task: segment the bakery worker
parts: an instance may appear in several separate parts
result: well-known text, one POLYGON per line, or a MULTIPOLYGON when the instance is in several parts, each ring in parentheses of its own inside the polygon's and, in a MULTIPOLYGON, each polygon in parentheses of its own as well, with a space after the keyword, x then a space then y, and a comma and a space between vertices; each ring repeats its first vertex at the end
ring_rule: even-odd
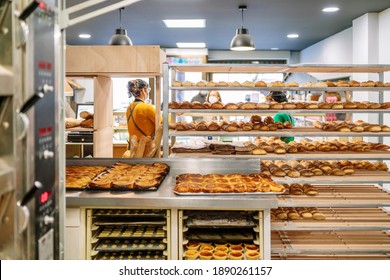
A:
MULTIPOLYGON (((284 92, 278 91, 272 91, 267 97, 267 101, 272 102, 276 102, 280 103, 284 102, 288 102, 288 100, 284 92)), ((284 112, 286 113, 277 113, 274 117, 274 121, 283 123, 287 121, 288 121, 293 125, 291 126, 295 126, 295 122, 293 117, 292 116, 289 112, 284 112)), ((281 137, 280 139, 285 142, 288 143, 294 140, 294 137, 281 137)))
POLYGON ((207 89, 206 91, 204 90, 200 90, 202 91, 199 91, 197 95, 193 96, 190 102, 192 102, 196 101, 202 103, 206 102, 206 97, 208 93, 207 89))
POLYGON ((150 90, 148 83, 143 80, 139 79, 135 79, 128 82, 128 91, 129 97, 133 96, 135 99, 127 108, 126 114, 128 129, 129 136, 136 135, 138 140, 143 136, 154 136, 155 130, 155 123, 156 113, 155 108, 151 105, 144 102, 148 97, 150 90))

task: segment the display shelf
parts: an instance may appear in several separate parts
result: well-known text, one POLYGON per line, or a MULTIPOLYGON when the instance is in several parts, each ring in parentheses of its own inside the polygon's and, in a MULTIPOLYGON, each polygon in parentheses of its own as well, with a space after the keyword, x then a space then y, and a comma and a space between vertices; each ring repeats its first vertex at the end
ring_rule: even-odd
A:
POLYGON ((281 207, 353 207, 390 207, 390 194, 384 190, 381 186, 374 184, 362 184, 358 183, 354 185, 344 185, 346 184, 339 185, 335 184, 321 185, 313 185, 318 190, 318 194, 314 196, 300 195, 278 195, 278 206, 281 207))
POLYGON ((360 253, 369 254, 371 253, 376 254, 390 253, 390 236, 388 232, 384 231, 306 231, 271 231, 271 238, 272 242, 271 247, 271 253, 274 254, 281 253, 285 254, 296 253, 302 254, 309 253, 325 253, 362 254, 360 253))
POLYGON ((178 158, 189 158, 187 157, 200 158, 208 157, 215 158, 231 158, 232 156, 236 158, 257 158, 263 160, 306 160, 337 159, 342 160, 347 158, 350 160, 359 160, 363 159, 370 160, 384 160, 390 158, 390 151, 380 151, 358 152, 345 151, 327 152, 317 152, 293 153, 278 154, 272 153, 268 153, 265 155, 239 155, 235 154, 231 155, 224 155, 212 154, 211 152, 205 153, 171 153, 169 157, 178 158))
POLYGON ((277 220, 271 221, 271 230, 285 231, 300 230, 309 230, 313 231, 320 230, 341 230, 345 231, 366 230, 390 230, 390 216, 388 212, 382 208, 317 208, 319 212, 323 213, 327 219, 319 221, 311 219, 287 220, 289 221, 277 220))
POLYGON ((386 91, 390 91, 390 87, 217 87, 219 86, 211 87, 201 87, 193 86, 187 87, 182 86, 178 87, 170 87, 171 90, 186 91, 212 90, 225 91, 284 91, 296 91, 294 92, 304 91, 308 92, 310 91, 314 92, 323 91, 337 91, 335 92, 344 91, 368 91, 377 92, 386 91))
POLYGON ((225 110, 203 109, 169 109, 169 112, 173 113, 188 114, 194 114, 198 113, 200 114, 233 115, 239 115, 260 114, 258 113, 266 114, 270 114, 285 113, 287 112, 293 115, 298 114, 307 114, 308 117, 312 114, 327 113, 390 113, 390 109, 330 109, 304 109, 300 110, 296 109, 287 110, 289 109, 279 110, 264 109, 250 110, 225 110))
POLYGON ((92 132, 96 130, 93 128, 88 128, 78 127, 75 127, 71 128, 67 128, 66 131, 71 132, 92 132))
POLYGON ((337 176, 323 176, 301 177, 297 178, 283 177, 276 177, 272 176, 273 180, 279 183, 285 183, 289 184, 296 183, 301 183, 324 184, 333 184, 336 182, 341 182, 344 184, 374 183, 390 183, 390 173, 386 171, 355 170, 355 172, 353 175, 337 176))
POLYGON ((336 136, 353 137, 357 137, 364 136, 371 137, 390 136, 390 132, 350 132, 328 131, 324 131, 314 127, 295 127, 291 129, 280 129, 276 131, 260 131, 256 130, 246 131, 229 132, 221 130, 222 131, 201 131, 191 130, 183 131, 169 130, 169 136, 201 136, 205 137, 210 136, 230 136, 234 137, 241 136, 250 136, 273 137, 332 137, 336 136))

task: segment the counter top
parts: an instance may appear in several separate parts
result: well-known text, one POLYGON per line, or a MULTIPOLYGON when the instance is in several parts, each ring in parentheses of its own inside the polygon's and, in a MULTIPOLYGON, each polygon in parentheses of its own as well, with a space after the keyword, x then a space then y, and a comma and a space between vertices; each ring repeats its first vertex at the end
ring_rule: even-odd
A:
POLYGON ((234 173, 241 173, 246 174, 255 172, 259 172, 259 160, 237 159, 228 159, 223 161, 212 159, 103 159, 93 159, 75 159, 67 160, 67 165, 101 165, 108 166, 117 162, 150 164, 157 161, 167 163, 170 167, 170 171, 157 191, 149 191, 145 192, 135 191, 124 192, 102 191, 66 191, 66 207, 127 207, 156 208, 160 209, 169 208, 201 209, 230 210, 257 210, 275 208, 277 207, 277 200, 276 195, 270 194, 236 194, 204 195, 177 195, 172 192, 175 185, 175 176, 184 173, 219 173, 223 174, 234 173))

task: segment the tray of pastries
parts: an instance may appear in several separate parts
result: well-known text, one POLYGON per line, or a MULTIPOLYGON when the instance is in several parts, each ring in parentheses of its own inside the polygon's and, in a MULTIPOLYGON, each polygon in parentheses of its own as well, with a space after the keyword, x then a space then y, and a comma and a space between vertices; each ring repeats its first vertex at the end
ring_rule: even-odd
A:
POLYGON ((266 87, 296 87, 319 88, 324 88, 331 87, 329 88, 340 87, 390 87, 390 82, 386 82, 369 80, 360 82, 355 80, 347 81, 343 80, 333 81, 327 81, 309 82, 299 83, 295 81, 284 82, 282 81, 275 81, 266 83, 266 82, 261 80, 253 81, 248 80, 241 83, 237 81, 230 82, 222 81, 217 82, 215 81, 200 81, 196 82, 186 81, 182 81, 174 80, 171 85, 173 87, 227 87, 235 88, 238 87, 250 88, 259 87, 263 88, 266 87))
POLYGON ((169 165, 162 163, 154 163, 150 165, 144 164, 136 164, 116 163, 105 172, 94 178, 88 185, 88 190, 98 190, 121 191, 156 191, 169 171, 169 165))
POLYGON ((207 174, 198 174, 187 173, 176 176, 176 184, 173 192, 178 195, 226 195, 249 194, 265 195, 266 194, 281 194, 285 191, 283 185, 277 183, 267 176, 262 176, 259 174, 207 174))
POLYGON ((130 251, 126 252, 102 252, 97 255, 94 259, 97 260, 166 260, 167 258, 162 251, 130 251))
POLYGON ((252 228, 242 228, 238 227, 234 228, 220 228, 213 229, 209 228, 194 228, 189 230, 186 235, 186 238, 190 240, 202 240, 206 241, 223 240, 232 242, 233 241, 250 241, 254 239, 254 232, 252 228))
POLYGON ((185 246, 183 257, 188 260, 258 260, 260 257, 260 253, 259 246, 251 242, 222 242, 224 241, 207 242, 189 241, 185 246))
POLYGON ((81 190, 85 189, 92 180, 95 177, 99 174, 105 171, 107 168, 103 166, 66 166, 66 190, 81 190))
POLYGON ((302 177, 325 176, 340 176, 353 175, 356 170, 364 170, 368 172, 373 171, 378 171, 388 173, 388 167, 386 163, 382 162, 371 162, 364 160, 356 160, 352 161, 346 160, 335 161, 329 160, 303 160, 299 161, 293 160, 285 161, 281 160, 271 161, 262 160, 260 163, 261 174, 264 176, 287 177, 295 178, 302 177))
POLYGON ((229 212, 215 213, 197 213, 193 215, 189 215, 186 221, 186 226, 193 228, 198 227, 196 228, 209 227, 218 228, 227 227, 225 228, 232 227, 250 227, 252 228, 256 226, 255 222, 253 220, 252 216, 244 213, 229 212))
POLYGON ((96 244, 95 250, 100 252, 121 251, 161 251, 165 250, 167 246, 162 239, 136 239, 132 240, 124 239, 102 239, 96 244))
POLYGON ((319 194, 319 193, 318 189, 311 184, 304 184, 295 183, 291 184, 283 184, 284 188, 285 186, 285 193, 284 191, 283 195, 301 195, 314 196, 319 194))
POLYGON ((93 212, 93 216, 106 217, 104 216, 111 217, 116 217, 114 216, 123 217, 146 217, 144 216, 151 217, 164 217, 166 216, 166 212, 165 210, 153 209, 95 209, 93 212))
POLYGON ((191 102, 185 101, 179 102, 173 101, 169 103, 169 109, 182 110, 246 110, 315 110, 351 110, 384 109, 390 109, 390 102, 379 103, 375 102, 336 102, 332 103, 326 102, 283 102, 279 103, 275 102, 263 102, 259 103, 251 102, 229 103, 216 102, 211 104, 207 102, 203 103, 197 101, 191 102))
POLYGON ((96 235, 96 238, 152 238, 162 238, 166 237, 166 232, 162 226, 105 226, 101 227, 96 235))
POLYGON ((298 220, 302 219, 311 220, 325 220, 326 216, 316 208, 314 207, 280 207, 276 209, 271 209, 271 220, 298 220))
POLYGON ((198 122, 189 122, 183 121, 176 123, 169 123, 169 128, 173 130, 180 131, 188 131, 192 130, 199 131, 224 131, 228 132, 247 131, 276 131, 282 129, 292 129, 292 123, 288 121, 284 122, 274 122, 273 117, 267 116, 263 118, 258 115, 252 115, 248 121, 230 121, 230 122, 223 120, 219 122, 213 121, 207 122, 203 120, 198 122))

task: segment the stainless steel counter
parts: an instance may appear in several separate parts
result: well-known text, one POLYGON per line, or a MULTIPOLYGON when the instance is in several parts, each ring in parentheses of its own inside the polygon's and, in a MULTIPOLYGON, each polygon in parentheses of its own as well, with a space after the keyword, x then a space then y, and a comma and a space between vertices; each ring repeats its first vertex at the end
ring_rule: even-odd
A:
POLYGON ((164 162, 170 166, 170 171, 157 191, 145 192, 121 192, 99 191, 66 191, 66 207, 131 207, 169 209, 199 209, 232 210, 257 210, 268 209, 277 207, 277 200, 275 195, 268 194, 250 195, 229 194, 225 195, 180 196, 173 193, 175 182, 175 176, 184 173, 199 173, 203 174, 212 173, 218 173, 222 174, 235 173, 249 174, 250 173, 259 172, 259 160, 245 159, 202 159, 198 158, 192 159, 95 159, 75 159, 67 160, 67 165, 100 165, 109 166, 117 162, 132 163, 141 163, 150 164, 154 162, 164 162))

